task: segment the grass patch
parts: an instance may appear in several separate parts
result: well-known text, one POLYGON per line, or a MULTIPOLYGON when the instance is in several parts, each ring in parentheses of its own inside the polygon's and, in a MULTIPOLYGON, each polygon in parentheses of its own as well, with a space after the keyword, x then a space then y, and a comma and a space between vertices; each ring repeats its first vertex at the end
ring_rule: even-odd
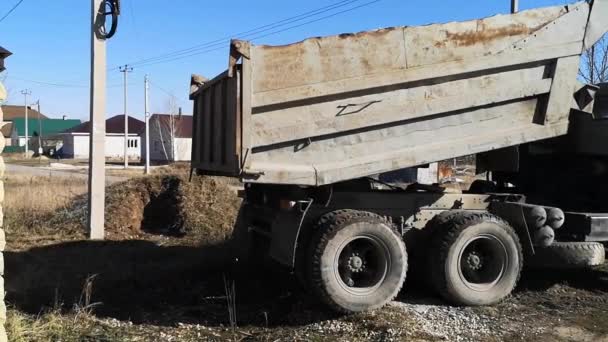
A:
MULTIPOLYGON (((145 237, 146 234, 167 235, 184 237, 193 243, 213 243, 223 241, 230 235, 237 212, 240 201, 226 180, 216 177, 194 177, 190 182, 186 173, 180 172, 176 174, 161 173, 145 177, 138 177, 106 187, 106 229, 109 239, 120 240, 145 237)), ((87 206, 87 181, 76 178, 9 175, 5 182, 6 195, 5 208, 5 227, 10 249, 16 249, 44 245, 46 241, 66 241, 86 238, 87 206)))
POLYGON ((63 222, 59 225, 54 220, 57 213, 68 210, 74 198, 83 195, 87 189, 86 180, 52 177, 8 175, 5 180, 4 226, 9 244, 9 248, 16 247, 21 243, 31 242, 38 245, 35 241, 54 240, 60 237, 64 239, 74 239, 84 237, 84 232, 80 223, 67 221, 63 222))
POLYGON ((13 309, 9 309, 7 313, 7 320, 5 324, 9 341, 17 342, 48 341, 78 342, 81 341, 112 341, 125 340, 126 332, 122 329, 114 328, 106 324, 102 324, 92 315, 85 313, 62 314, 60 311, 52 311, 36 316, 25 314, 13 309))

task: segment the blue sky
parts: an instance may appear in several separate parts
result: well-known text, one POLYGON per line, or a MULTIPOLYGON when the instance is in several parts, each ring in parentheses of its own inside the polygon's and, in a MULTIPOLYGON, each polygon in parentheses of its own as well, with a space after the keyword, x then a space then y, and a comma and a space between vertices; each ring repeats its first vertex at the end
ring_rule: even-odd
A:
MULTIPOLYGON (((9 103, 23 104, 23 96, 19 93, 24 87, 32 90, 32 103, 39 99, 44 113, 54 117, 66 116, 86 120, 89 115, 89 95, 88 86, 90 51, 90 0, 58 0, 54 1, 24 0, 22 4, 0 24, 0 45, 15 53, 6 61, 8 70, 0 75, 9 91, 9 103), (57 84, 53 85, 37 83, 31 81, 57 84)), ((282 1, 270 0, 247 1, 243 0, 221 1, 195 0, 122 0, 122 13, 117 34, 108 43, 108 68, 139 61, 230 36, 307 12, 341 2, 337 0, 282 1)), ((395 26, 416 25, 478 18, 509 11, 510 0, 473 0, 465 1, 443 0, 359 0, 350 4, 287 26, 292 26, 359 6, 363 7, 306 25, 254 40, 258 44, 286 44, 312 36, 320 36, 395 26)), ((143 118, 143 77, 149 73, 153 85, 150 90, 152 112, 164 112, 168 109, 169 93, 175 97, 186 113, 191 113, 191 105, 187 98, 190 74, 197 73, 210 78, 225 70, 228 61, 228 41, 205 50, 216 50, 164 63, 135 66, 134 72, 129 75, 129 114, 143 118)), ((108 87, 107 116, 123 113, 122 74, 112 69, 108 74, 108 87)), ((521 9, 566 4, 565 0, 520 0, 521 9)), ((0 17, 4 15, 18 0, 0 0, 0 17)), ((282 26, 267 32, 279 31, 282 26)))

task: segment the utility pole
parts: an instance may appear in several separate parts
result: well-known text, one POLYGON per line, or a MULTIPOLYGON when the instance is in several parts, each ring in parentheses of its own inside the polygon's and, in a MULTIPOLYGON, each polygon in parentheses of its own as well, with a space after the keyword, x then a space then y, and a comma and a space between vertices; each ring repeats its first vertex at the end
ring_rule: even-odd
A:
POLYGON ((517 13, 519 10, 519 0, 511 0, 511 13, 517 13))
POLYGON ((118 70, 124 74, 124 168, 127 169, 128 167, 128 114, 127 107, 128 103, 127 92, 127 77, 128 73, 133 71, 133 68, 126 65, 124 67, 120 67, 118 70))
POLYGON ((150 114, 148 109, 149 107, 148 101, 149 81, 147 73, 144 79, 144 98, 145 128, 145 174, 149 174, 150 162, 150 146, 149 142, 150 138, 149 129, 149 122, 150 114))
POLYGON ((88 213, 88 228, 89 238, 93 240, 104 240, 105 182, 105 142, 106 70, 106 48, 105 37, 101 37, 100 32, 105 23, 105 0, 92 0, 91 54, 90 99, 90 119, 91 125, 89 149, 88 213))
POLYGON ((42 150, 42 128, 41 121, 42 119, 40 113, 41 115, 40 106, 40 100, 37 100, 36 104, 37 106, 37 110, 39 114, 38 116, 39 130, 38 134, 39 138, 39 155, 42 155, 43 151, 42 150))
POLYGON ((28 96, 31 95, 31 91, 27 89, 25 89, 20 92, 24 95, 24 101, 25 121, 25 156, 27 159, 28 153, 28 103, 28 96))
POLYGON ((41 163, 41 158, 43 153, 42 138, 41 112, 40 109, 40 100, 37 100, 36 105, 37 105, 38 117, 39 130, 38 133, 38 147, 39 163, 41 163))

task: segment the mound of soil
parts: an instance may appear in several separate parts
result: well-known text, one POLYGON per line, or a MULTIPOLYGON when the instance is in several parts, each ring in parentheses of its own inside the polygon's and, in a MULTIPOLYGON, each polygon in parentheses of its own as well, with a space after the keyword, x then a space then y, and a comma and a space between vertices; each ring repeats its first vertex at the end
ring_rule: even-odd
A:
MULTIPOLYGON (((122 239, 137 236, 142 233, 147 233, 180 236, 186 235, 195 239, 199 243, 213 243, 223 241, 230 235, 240 202, 235 192, 223 179, 215 177, 194 177, 190 182, 186 174, 173 174, 133 178, 124 182, 113 184, 106 189, 105 227, 109 239, 122 239)), ((66 211, 54 216, 57 225, 66 225, 76 221, 84 227, 86 223, 87 201, 86 196, 79 196, 66 211)))

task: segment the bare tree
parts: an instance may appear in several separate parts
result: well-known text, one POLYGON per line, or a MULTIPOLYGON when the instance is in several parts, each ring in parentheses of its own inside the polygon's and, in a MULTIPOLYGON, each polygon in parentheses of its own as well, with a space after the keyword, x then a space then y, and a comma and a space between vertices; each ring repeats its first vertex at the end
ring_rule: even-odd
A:
POLYGON ((594 84, 608 82, 608 34, 603 37, 591 48, 584 52, 580 70, 579 71, 579 75, 585 83, 594 84))
POLYGON ((0 82, 5 86, 6 92, 6 98, 4 101, 5 104, 8 103, 11 97, 12 89, 6 85, 6 80, 8 77, 8 72, 5 71, 5 72, 0 73, 0 82))

